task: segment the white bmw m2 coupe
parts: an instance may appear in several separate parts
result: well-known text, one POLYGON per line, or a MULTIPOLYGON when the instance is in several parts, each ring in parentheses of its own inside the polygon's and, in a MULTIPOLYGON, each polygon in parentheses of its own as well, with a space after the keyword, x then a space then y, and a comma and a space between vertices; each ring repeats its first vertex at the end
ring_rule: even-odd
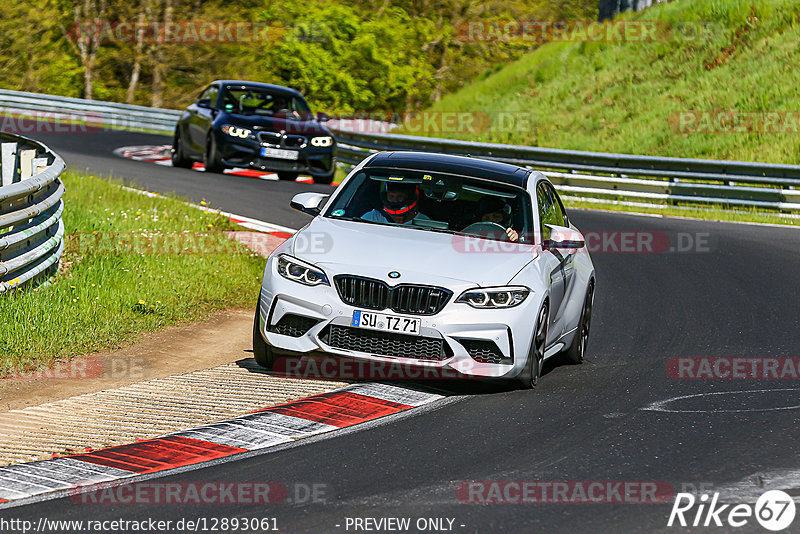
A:
POLYGON ((269 369, 279 356, 325 353, 355 359, 400 363, 412 367, 446 369, 465 377, 518 380, 526 388, 537 386, 544 360, 560 354, 579 364, 584 358, 590 329, 596 274, 582 235, 572 224, 551 182, 541 173, 507 164, 467 157, 418 152, 383 152, 371 155, 354 168, 331 196, 317 193, 297 194, 290 205, 314 217, 309 224, 279 246, 267 261, 254 323, 253 341, 255 360, 269 369))

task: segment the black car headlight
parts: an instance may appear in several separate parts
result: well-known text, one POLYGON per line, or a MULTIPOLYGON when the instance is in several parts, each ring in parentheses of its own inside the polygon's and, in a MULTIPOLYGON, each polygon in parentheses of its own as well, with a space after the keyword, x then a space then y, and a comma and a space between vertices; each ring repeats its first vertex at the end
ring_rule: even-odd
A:
POLYGON ((325 273, 319 268, 290 256, 283 254, 277 258, 277 271, 285 278, 308 286, 325 285, 330 285, 329 281, 325 273))
POLYGON ((226 125, 221 126, 221 131, 226 134, 231 136, 240 138, 245 139, 251 136, 252 131, 249 129, 237 126, 231 125, 226 125))
POLYGON ((333 138, 330 136, 322 136, 320 137, 313 137, 311 140, 311 145, 317 147, 330 147, 333 143, 333 138))
POLYGON ((510 308, 521 304, 527 297, 531 291, 527 287, 521 286, 506 286, 502 287, 496 287, 472 289, 464 292, 454 301, 460 303, 465 303, 475 308, 483 309, 494 308, 510 308))

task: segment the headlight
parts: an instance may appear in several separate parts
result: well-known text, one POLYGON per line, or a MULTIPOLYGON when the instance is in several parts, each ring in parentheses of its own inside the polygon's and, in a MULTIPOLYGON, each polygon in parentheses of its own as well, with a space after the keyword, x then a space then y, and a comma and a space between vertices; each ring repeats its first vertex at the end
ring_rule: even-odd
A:
POLYGON ((330 285, 327 277, 323 271, 318 268, 287 255, 279 255, 277 262, 277 271, 285 278, 309 286, 314 286, 322 284, 330 285))
POLYGON ((465 303, 475 308, 508 308, 516 306, 523 302, 531 291, 527 288, 522 286, 508 286, 504 287, 483 288, 467 290, 458 297, 455 302, 465 303))
POLYGON ((221 131, 226 134, 235 137, 243 138, 247 138, 251 135, 251 130, 244 128, 236 126, 230 125, 224 125, 221 127, 221 131))
POLYGON ((311 139, 311 145, 317 147, 326 147, 331 146, 333 142, 333 138, 329 136, 322 137, 315 137, 311 139))

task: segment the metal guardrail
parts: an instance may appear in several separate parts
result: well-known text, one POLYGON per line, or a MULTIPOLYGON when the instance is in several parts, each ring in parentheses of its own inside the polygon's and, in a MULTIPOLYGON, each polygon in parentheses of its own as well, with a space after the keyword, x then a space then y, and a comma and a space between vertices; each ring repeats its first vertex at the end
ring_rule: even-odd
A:
POLYGON ((0 89, 0 114, 34 115, 37 119, 68 122, 72 121, 109 129, 144 130, 172 133, 182 111, 91 100, 0 89), (49 116, 54 113, 58 115, 49 116))
POLYGON ((59 179, 66 165, 62 158, 42 144, 25 137, 0 132, 0 294, 56 271, 64 248, 64 226, 62 220, 64 186, 59 179))
MULTIPOLYGON (((338 141, 338 161, 347 165, 354 165, 372 152, 384 150, 409 150, 466 155, 506 162, 543 171, 563 194, 571 199, 652 202, 672 204, 680 203, 773 210, 785 212, 800 212, 800 165, 789 165, 698 159, 688 159, 593 152, 473 142, 385 133, 365 133, 331 128, 338 141)), ((0 114, 44 114, 46 120, 79 120, 109 128, 158 131, 171 134, 181 111, 13 91, 0 89, 0 114)))
POLYGON ((800 211, 800 165, 788 165, 700 159, 687 159, 580 151, 463 141, 385 133, 362 133, 335 129, 338 145, 338 161, 352 166, 373 152, 388 150, 408 150, 443 153, 484 158, 541 170, 563 192, 578 198, 583 197, 619 200, 660 201, 670 203, 685 203, 710 204, 734 207, 751 207, 783 211, 800 211))

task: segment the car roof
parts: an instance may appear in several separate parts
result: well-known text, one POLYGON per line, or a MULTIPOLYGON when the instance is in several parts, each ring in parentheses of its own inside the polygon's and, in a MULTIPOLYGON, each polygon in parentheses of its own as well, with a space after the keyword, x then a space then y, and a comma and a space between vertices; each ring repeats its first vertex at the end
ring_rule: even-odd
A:
POLYGON ((302 94, 296 90, 287 87, 276 85, 259 82, 236 80, 215 80, 210 84, 217 84, 221 86, 240 86, 251 87, 269 90, 275 92, 294 95, 292 96, 300 96, 302 99, 302 94))
POLYGON ((505 163, 476 158, 436 153, 401 151, 403 152, 383 152, 376 154, 364 167, 386 167, 456 174, 483 179, 525 188, 531 171, 517 166, 505 163))

